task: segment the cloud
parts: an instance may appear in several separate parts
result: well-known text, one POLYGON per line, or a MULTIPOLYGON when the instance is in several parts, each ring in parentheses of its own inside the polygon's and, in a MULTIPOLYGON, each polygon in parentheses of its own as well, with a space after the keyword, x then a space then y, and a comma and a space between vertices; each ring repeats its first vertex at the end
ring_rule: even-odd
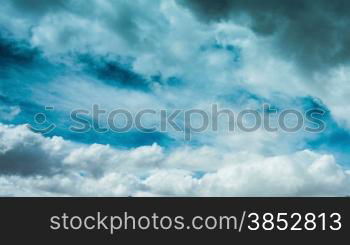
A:
POLYGON ((20 107, 16 106, 4 106, 0 105, 0 119, 4 120, 9 121, 13 120, 21 111, 20 107))
POLYGON ((65 143, 62 138, 55 137, 51 139, 47 139, 31 132, 24 126, 16 127, 0 125, 0 136, 1 140, 0 147, 0 173, 7 175, 15 175, 17 174, 25 176, 34 175, 42 175, 47 176, 62 171, 61 164, 60 154, 63 154, 60 151, 65 143))
POLYGON ((332 155, 318 154, 308 150, 301 151, 290 154, 270 157, 246 152, 231 153, 215 148, 206 147, 197 149, 191 148, 179 148, 175 151, 165 152, 159 145, 146 146, 128 150, 119 150, 106 145, 83 145, 70 142, 58 137, 47 138, 29 131, 26 126, 10 126, 0 125, 0 182, 2 186, 0 194, 5 195, 11 194, 21 196, 43 195, 76 196, 136 196, 140 195, 173 196, 236 196, 244 195, 253 196, 276 195, 287 196, 310 195, 328 195, 333 196, 349 194, 350 173, 337 164, 332 155))
MULTIPOLYGON (((268 133, 261 130, 250 133, 205 132, 195 135, 192 142, 183 145, 183 134, 170 131, 165 134, 150 135, 132 132, 124 135, 90 133, 73 135, 66 130, 70 111, 74 109, 91 109, 93 103, 108 111, 121 108, 135 113, 141 109, 203 109, 208 111, 213 103, 238 111, 249 108, 259 108, 262 103, 268 102, 280 108, 291 108, 303 111, 310 100, 319 102, 337 120, 329 125, 338 132, 346 132, 350 127, 348 115, 349 93, 349 36, 346 28, 350 22, 347 13, 349 4, 344 1, 240 1, 149 1, 143 0, 129 1, 91 0, 88 5, 84 0, 31 1, 15 0, 4 3, 0 18, 0 96, 1 122, 17 124, 32 123, 34 115, 46 106, 53 106, 56 111, 46 112, 49 120, 58 126, 54 133, 62 137, 45 137, 32 133, 24 126, 0 125, 0 182, 2 195, 131 195, 136 196, 153 195, 292 195, 349 195, 349 173, 334 148, 318 147, 333 141, 325 139, 323 135, 311 136, 300 131, 296 134, 268 133), (311 151, 308 142, 316 138, 318 146, 311 151)), ((220 130, 228 127, 224 119, 219 126, 220 130)), ((150 119, 145 126, 153 126, 156 122, 150 119)))
POLYGON ((90 48, 98 52, 117 51, 121 54, 126 54, 134 53, 144 46, 152 46, 151 38, 159 32, 166 21, 164 17, 159 11, 159 1, 150 2, 142 0, 138 0, 131 3, 128 1, 102 1, 92 0, 87 5, 85 1, 77 0, 78 1, 67 0, 53 0, 49 1, 35 0, 26 1, 20 0, 15 0, 5 5, 7 11, 2 14, 3 16, 12 15, 16 21, 12 22, 14 27, 12 31, 30 39, 34 45, 44 47, 44 51, 48 54, 61 53, 67 51, 84 51, 90 48), (129 48, 135 48, 134 52, 129 48), (97 35, 90 35, 92 33, 97 35))
POLYGON ((10 3, 19 11, 20 11, 25 14, 40 15, 42 15, 50 11, 59 10, 64 8, 65 3, 69 2, 66 0, 14 0, 10 3))
POLYGON ((285 1, 272 0, 264 1, 255 0, 245 1, 231 1, 223 0, 219 1, 201 0, 178 0, 178 2, 188 7, 204 22, 233 20, 244 25, 248 25, 256 34, 263 36, 273 36, 273 43, 276 44, 277 52, 281 54, 287 59, 293 60, 305 71, 315 71, 322 69, 336 66, 344 63, 348 64, 350 59, 349 44, 350 36, 346 29, 350 22, 350 19, 347 13, 350 8, 349 2, 345 0, 338 0, 330 2, 326 0, 314 1, 291 0, 285 1))

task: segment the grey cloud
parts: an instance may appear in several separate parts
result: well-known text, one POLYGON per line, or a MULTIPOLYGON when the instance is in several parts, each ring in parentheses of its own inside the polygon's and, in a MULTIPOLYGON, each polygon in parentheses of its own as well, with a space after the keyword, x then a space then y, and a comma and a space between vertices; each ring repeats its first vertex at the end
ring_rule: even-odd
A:
POLYGON ((49 11, 56 11, 65 7, 65 5, 67 2, 67 0, 12 0, 11 3, 16 9, 22 12, 22 14, 41 15, 46 13, 49 11))
POLYGON ((64 142, 58 138, 48 139, 32 132, 24 125, 16 128, 11 126, 7 127, 0 124, 0 175, 10 175, 33 176, 39 175, 44 176, 51 176, 58 173, 62 173, 62 156, 65 152, 62 148, 64 142))
POLYGON ((23 145, 21 147, 11 150, 0 156, 0 174, 9 175, 19 175, 23 176, 40 175, 46 176, 51 175, 56 173, 55 168, 59 162, 56 161, 49 156, 46 152, 39 148, 34 147, 31 149, 26 149, 23 145))
POLYGON ((265 36, 276 35, 274 46, 279 54, 283 55, 284 58, 295 61, 305 71, 315 71, 343 64, 348 63, 350 59, 350 33, 348 29, 350 22, 349 9, 350 11, 350 2, 345 0, 337 0, 333 1, 323 0, 312 1, 296 0, 288 0, 284 1, 274 0, 260 1, 262 0, 243 0, 245 1, 225 0, 213 1, 207 0, 178 0, 178 2, 192 10, 199 19, 205 22, 215 22, 226 21, 231 19, 240 23, 248 25, 255 32, 259 35, 265 36))

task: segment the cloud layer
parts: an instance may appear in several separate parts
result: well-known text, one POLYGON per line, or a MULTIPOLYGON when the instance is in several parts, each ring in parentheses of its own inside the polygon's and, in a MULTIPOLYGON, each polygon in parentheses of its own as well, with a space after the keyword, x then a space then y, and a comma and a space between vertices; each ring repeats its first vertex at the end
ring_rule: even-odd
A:
MULTIPOLYGON (((273 0, 261 1, 256 0, 237 1, 181 0, 159 1, 137 0, 133 1, 91 0, 88 4, 83 0, 14 0, 3 3, 0 22, 0 195, 137 196, 170 195, 191 196, 336 195, 349 195, 349 149, 350 129, 349 109, 350 87, 349 44, 350 4, 344 0, 326 1, 273 0), (290 108, 304 112, 309 109, 320 108, 326 111, 325 120, 328 129, 318 134, 309 134, 303 131, 292 134, 259 130, 249 133, 236 132, 231 134, 226 132, 227 122, 221 120, 218 132, 204 132, 193 136, 192 142, 184 142, 182 133, 172 131, 144 134, 135 130, 122 134, 88 132, 84 134, 75 134, 68 130, 70 112, 75 109, 91 110, 93 103, 108 111, 122 108, 134 113, 142 109, 166 110, 184 109, 200 109, 208 111, 212 104, 238 112, 244 109, 259 109, 265 102, 280 110, 290 108), (30 132, 25 125, 38 126, 34 120, 35 114, 46 112, 48 122, 57 124, 56 130, 45 136, 30 132), (52 111, 43 111, 46 106, 53 107, 52 111)), ((152 126, 158 121, 148 120, 145 126, 152 126)), ((96 118, 90 115, 88 119, 94 123, 96 118)))
POLYGON ((214 148, 204 147, 198 149, 186 148, 179 149, 174 152, 166 153, 162 147, 155 145, 127 150, 118 150, 106 145, 79 145, 65 141, 60 137, 47 138, 29 131, 25 125, 15 127, 1 125, 0 130, 0 167, 1 195, 10 195, 14 193, 21 195, 101 196, 137 196, 141 195, 154 196, 240 196, 245 195, 254 196, 275 195, 279 196, 314 195, 344 195, 349 194, 350 174, 337 164, 333 156, 318 154, 307 150, 288 155, 268 157, 239 152, 233 155, 214 148))

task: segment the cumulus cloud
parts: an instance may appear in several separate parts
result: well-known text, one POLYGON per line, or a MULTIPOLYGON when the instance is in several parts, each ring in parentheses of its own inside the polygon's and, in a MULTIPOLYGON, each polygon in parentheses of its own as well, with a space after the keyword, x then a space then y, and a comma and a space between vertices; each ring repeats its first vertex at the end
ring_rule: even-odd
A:
POLYGON ((140 147, 128 150, 119 150, 106 145, 78 145, 58 137, 47 138, 29 131, 26 126, 8 126, 0 125, 0 171, 1 195, 11 194, 21 196, 44 195, 77 196, 136 196, 140 195, 159 196, 232 196, 248 195, 252 196, 275 195, 287 196, 308 195, 326 195, 333 196, 349 194, 350 173, 337 164, 332 155, 319 154, 306 150, 287 155, 274 156, 270 157, 244 152, 233 153, 220 151, 220 149, 206 147, 197 149, 189 148, 180 148, 173 152, 166 152, 158 145, 140 147))
POLYGON ((0 125, 0 132, 1 141, 0 146, 0 163, 1 161, 0 173, 9 175, 16 174, 25 176, 38 174, 43 175, 51 175, 62 170, 60 166, 61 162, 60 155, 61 157, 63 146, 66 144, 63 139, 56 137, 49 139, 44 138, 29 131, 26 126, 21 126, 17 128, 0 125))

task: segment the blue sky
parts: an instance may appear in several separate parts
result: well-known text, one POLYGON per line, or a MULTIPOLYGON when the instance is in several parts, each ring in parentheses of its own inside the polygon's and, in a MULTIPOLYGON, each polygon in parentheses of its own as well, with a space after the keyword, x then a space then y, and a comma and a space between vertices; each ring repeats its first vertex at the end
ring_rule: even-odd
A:
MULTIPOLYGON (((5 2, 0 20, 0 194, 24 196, 58 195, 79 196, 102 195, 131 196, 232 196, 239 195, 248 196, 347 195, 350 191, 349 152, 350 126, 348 102, 350 93, 349 81, 350 69, 346 46, 348 38, 341 23, 350 21, 339 9, 322 0, 318 4, 295 2, 304 8, 290 8, 291 1, 287 1, 278 9, 271 0, 264 6, 255 1, 233 5, 218 1, 217 7, 206 1, 126 1, 92 0, 86 5, 84 1, 58 0, 45 1, 36 0, 37 9, 22 0, 5 2), (271 133, 260 129, 253 132, 226 132, 227 121, 220 121, 218 132, 207 131, 193 135, 190 141, 184 140, 183 133, 172 130, 144 133, 134 128, 124 133, 107 132, 99 133, 93 130, 83 133, 72 132, 71 110, 80 109, 90 110, 95 103, 105 110, 124 109, 136 114, 141 109, 168 110, 181 110, 199 109, 206 111, 214 104, 237 112, 247 109, 261 109, 263 104, 268 104, 279 110, 292 109, 305 113, 311 109, 323 109, 326 113, 322 118, 327 128, 321 133, 308 133, 303 130, 293 133, 279 131, 271 133), (26 125, 39 128, 51 124, 58 126, 53 131, 42 135, 30 131, 26 125), (314 35, 306 37, 302 34, 311 29, 305 22, 293 19, 293 15, 312 22, 314 35), (40 126, 34 121, 36 113, 46 113, 46 122, 40 126), (329 20, 326 26, 320 15, 327 16, 329 20), (322 41, 319 35, 323 28, 326 36, 322 41), (269 17, 263 15, 264 11, 270 13, 269 17)), ((146 121, 147 127, 159 123, 153 118, 146 121)), ((346 2, 336 1, 335 5, 347 7, 346 2)), ((95 119, 88 115, 88 119, 92 124, 95 119)))

